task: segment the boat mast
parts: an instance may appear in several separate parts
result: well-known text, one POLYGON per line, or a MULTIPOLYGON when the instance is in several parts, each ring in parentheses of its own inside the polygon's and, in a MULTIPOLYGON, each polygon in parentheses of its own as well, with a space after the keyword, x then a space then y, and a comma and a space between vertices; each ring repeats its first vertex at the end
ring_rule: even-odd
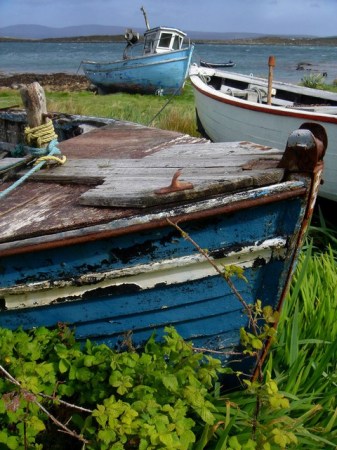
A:
POLYGON ((143 6, 142 5, 141 10, 143 13, 144 17, 147 30, 151 29, 150 28, 146 13, 146 12, 143 6))

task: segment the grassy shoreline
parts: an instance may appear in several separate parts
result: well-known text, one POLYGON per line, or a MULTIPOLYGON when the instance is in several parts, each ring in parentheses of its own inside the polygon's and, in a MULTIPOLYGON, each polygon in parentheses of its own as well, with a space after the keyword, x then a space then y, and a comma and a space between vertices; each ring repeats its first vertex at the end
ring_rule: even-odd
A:
MULTIPOLYGON (((176 96, 164 96, 118 93, 103 96, 97 95, 90 90, 90 84, 85 76, 65 73, 41 74, 25 74, 6 76, 0 74, 0 108, 9 108, 15 105, 23 106, 19 90, 21 84, 27 84, 37 80, 44 89, 46 94, 48 111, 54 112, 112 118, 118 120, 135 122, 140 124, 183 133, 197 137, 201 137, 197 130, 193 90, 189 78, 186 81, 182 95, 176 96)), ((323 82, 318 87, 327 91, 337 92, 337 85, 328 85, 323 82)))
MULTIPOLYGON (((196 122, 193 91, 190 82, 187 81, 182 95, 178 96, 164 96, 118 93, 103 96, 99 96, 87 90, 73 91, 69 90, 65 91, 52 91, 47 87, 40 83, 44 88, 46 94, 47 104, 47 108, 49 112, 60 112, 71 114, 87 115, 91 116, 112 118, 118 120, 134 122, 149 126, 175 131, 197 137, 201 137, 196 128, 196 122)), ((6 108, 16 105, 22 106, 19 89, 3 88, 0 92, 0 108, 6 108)))

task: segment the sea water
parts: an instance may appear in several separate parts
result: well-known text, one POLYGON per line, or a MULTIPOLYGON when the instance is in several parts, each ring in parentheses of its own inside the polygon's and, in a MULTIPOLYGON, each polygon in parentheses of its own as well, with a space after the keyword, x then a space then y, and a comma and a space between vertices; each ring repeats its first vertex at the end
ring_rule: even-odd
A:
MULTIPOLYGON (((332 46, 261 45, 197 44, 196 43, 192 63, 199 63, 200 59, 215 63, 233 61, 237 66, 225 70, 232 70, 239 73, 268 78, 268 62, 269 56, 274 56, 276 64, 273 72, 275 80, 294 83, 298 83, 311 73, 327 73, 326 82, 331 84, 337 77, 337 48, 332 46), (304 70, 298 69, 301 64, 306 64, 304 70)), ((83 74, 81 67, 81 61, 86 60, 107 62, 121 59, 125 45, 124 43, 113 43, 99 42, 95 43, 45 42, 0 42, 0 73, 53 73, 62 72, 83 74)))

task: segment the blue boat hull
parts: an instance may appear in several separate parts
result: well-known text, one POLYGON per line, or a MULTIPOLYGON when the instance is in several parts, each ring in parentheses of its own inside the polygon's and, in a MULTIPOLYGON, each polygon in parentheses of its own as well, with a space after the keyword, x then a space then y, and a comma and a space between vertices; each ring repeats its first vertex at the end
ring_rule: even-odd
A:
POLYGON ((187 76, 193 52, 194 46, 192 45, 185 49, 169 52, 155 54, 111 62, 99 62, 83 61, 82 66, 84 73, 91 83, 95 85, 102 94, 117 92, 122 92, 146 94, 175 95, 180 94, 187 76))
MULTIPOLYGON (((173 325, 184 338, 192 341, 194 346, 218 352, 222 360, 227 361, 232 353, 239 347, 239 328, 248 326, 248 318, 240 303, 224 280, 174 228, 168 226, 137 233, 132 233, 101 240, 38 252, 2 258, 2 265, 5 269, 1 278, 1 288, 16 286, 0 315, 0 326, 14 329, 20 326, 27 328, 42 326, 52 327, 60 323, 67 323, 76 328, 76 336, 81 340, 90 339, 96 342, 103 342, 113 347, 122 345, 126 335, 131 332, 134 345, 142 345, 154 331, 161 335, 165 326, 173 325), (31 286, 30 301, 27 294, 31 286)), ((277 308, 296 254, 296 240, 304 212, 303 199, 296 198, 290 201, 277 202, 228 214, 222 213, 200 220, 189 221, 180 226, 203 248, 207 248, 210 256, 216 260, 242 265, 247 281, 234 280, 236 287, 249 305, 259 298, 267 305, 277 308)))
MULTIPOLYGON (((284 300, 311 215, 323 167, 322 159, 327 140, 321 128, 305 128, 290 134, 286 151, 258 146, 248 142, 211 144, 194 142, 174 133, 127 123, 113 123, 59 144, 62 152, 68 156, 67 164, 36 173, 30 181, 14 190, 2 203, 4 220, 0 225, 0 326, 13 329, 44 326, 51 327, 64 323, 75 329, 76 338, 120 348, 131 339, 134 347, 140 347, 155 331, 160 338, 166 326, 173 325, 185 340, 192 341, 195 348, 219 357, 225 365, 245 358, 240 347, 240 328, 250 329, 249 306, 260 300, 263 305, 278 309, 284 300), (243 270, 243 277, 232 277, 235 290, 225 279, 223 270, 233 271, 233 266, 243 270)), ((253 372, 256 361, 243 370, 253 372)))

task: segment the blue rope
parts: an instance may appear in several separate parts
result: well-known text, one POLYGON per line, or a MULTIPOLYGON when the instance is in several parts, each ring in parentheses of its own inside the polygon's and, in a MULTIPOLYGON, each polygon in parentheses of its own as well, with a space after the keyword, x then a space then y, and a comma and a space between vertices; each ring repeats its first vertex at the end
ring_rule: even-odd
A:
MULTIPOLYGON (((41 168, 47 161, 42 161, 37 164, 19 179, 6 189, 0 193, 0 199, 4 198, 7 195, 26 180, 30 176, 41 168)), ((29 148, 32 150, 37 150, 36 154, 37 153, 41 153, 38 156, 46 155, 51 156, 55 154, 61 154, 61 153, 57 146, 58 142, 56 138, 48 144, 46 148, 40 149, 29 148)), ((33 155, 36 156, 38 155, 33 155)))

